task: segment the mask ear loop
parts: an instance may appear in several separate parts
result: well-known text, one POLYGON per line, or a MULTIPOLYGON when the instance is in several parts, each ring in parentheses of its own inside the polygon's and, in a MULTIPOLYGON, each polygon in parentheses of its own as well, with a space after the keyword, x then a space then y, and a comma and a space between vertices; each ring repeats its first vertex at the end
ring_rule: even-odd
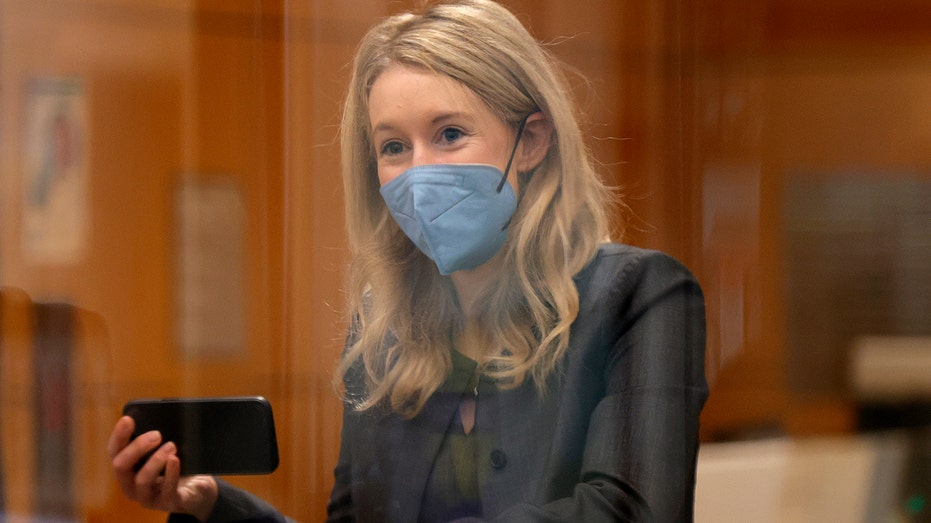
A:
POLYGON ((539 111, 535 111, 528 114, 521 120, 517 133, 514 146, 512 150, 501 180, 495 192, 500 193, 503 187, 506 182, 508 173, 512 164, 514 158, 528 119, 532 115, 539 111))

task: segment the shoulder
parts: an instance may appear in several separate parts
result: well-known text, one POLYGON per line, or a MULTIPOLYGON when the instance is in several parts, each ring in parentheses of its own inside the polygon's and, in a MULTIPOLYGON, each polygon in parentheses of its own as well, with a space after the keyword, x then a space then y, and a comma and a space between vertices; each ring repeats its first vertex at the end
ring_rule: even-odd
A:
POLYGON ((661 251, 646 249, 618 243, 607 243, 600 246, 595 256, 575 278, 580 291, 593 285, 608 285, 612 287, 632 288, 642 286, 678 284, 686 283, 698 285, 695 278, 688 268, 675 258, 661 251))
POLYGON ((660 251, 645 249, 623 244, 610 243, 602 245, 595 256, 583 270, 578 273, 575 279, 579 300, 579 317, 589 319, 602 317, 635 315, 645 310, 652 309, 675 295, 686 301, 689 308, 704 308, 704 298, 700 285, 689 269, 674 257, 660 251))

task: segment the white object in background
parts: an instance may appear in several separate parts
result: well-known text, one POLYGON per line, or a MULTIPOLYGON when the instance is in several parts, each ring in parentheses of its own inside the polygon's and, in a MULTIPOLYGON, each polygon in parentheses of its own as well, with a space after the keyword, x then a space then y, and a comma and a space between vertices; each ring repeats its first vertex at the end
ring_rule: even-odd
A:
POLYGON ((695 509, 695 523, 775 523, 780 521, 783 488, 792 446, 790 440, 773 439, 755 441, 703 444, 700 449, 697 470, 695 509))
POLYGON ((783 439, 703 444, 698 458, 695 510, 695 523, 860 523, 878 521, 894 521, 909 447, 907 435, 903 432, 833 438, 783 439))
POLYGON ((931 400, 931 337, 887 336, 864 336, 855 340, 850 355, 850 380, 852 389, 858 397, 865 400, 882 401, 913 400, 931 400))

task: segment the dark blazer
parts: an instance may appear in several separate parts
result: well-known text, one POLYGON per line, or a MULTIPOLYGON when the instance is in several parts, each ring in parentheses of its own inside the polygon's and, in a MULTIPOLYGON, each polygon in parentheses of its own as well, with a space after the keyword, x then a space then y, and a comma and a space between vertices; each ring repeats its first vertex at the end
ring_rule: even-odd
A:
MULTIPOLYGON (((479 475, 485 478, 481 501, 486 519, 511 522, 690 521, 692 516, 699 415, 708 393, 704 372, 705 317, 702 294, 698 283, 682 265, 662 253, 613 244, 603 246, 594 260, 575 278, 580 296, 580 312, 571 329, 570 347, 542 397, 529 381, 517 389, 479 397, 475 428, 492 437, 485 456, 478 459, 479 475)), ((459 402, 434 395, 416 418, 409 420, 387 413, 345 411, 339 462, 335 472, 336 480, 328 510, 330 521, 417 522, 426 483, 441 442, 432 427, 449 425, 459 402)))
MULTIPOLYGON (((485 519, 506 522, 581 522, 652 521, 668 523, 692 520, 699 415, 708 394, 703 367, 705 335, 704 303, 700 287, 686 268, 665 254, 611 243, 602 247, 597 256, 576 278, 580 301, 579 315, 571 328, 570 347, 541 396, 530 382, 517 388, 479 397, 475 427, 489 438, 476 465, 484 481, 481 501, 485 519)), ((459 401, 436 394, 411 421, 386 412, 358 412, 345 408, 341 449, 328 511, 328 522, 418 522, 427 481, 441 442, 434 428, 451 424, 459 401)), ((251 496, 222 483, 216 513, 229 512, 234 506, 240 518, 250 514, 251 496)), ((259 500, 254 500, 255 520, 284 521, 259 500)), ((350 391, 361 385, 349 382, 350 391)))

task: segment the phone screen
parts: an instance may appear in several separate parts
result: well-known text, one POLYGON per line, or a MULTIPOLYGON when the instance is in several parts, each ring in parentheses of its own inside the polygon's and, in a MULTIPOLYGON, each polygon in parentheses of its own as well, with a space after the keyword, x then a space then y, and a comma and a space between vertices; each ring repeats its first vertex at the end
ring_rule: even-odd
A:
MULTIPOLYGON (((124 406, 123 413, 134 418, 136 426, 134 437, 151 430, 160 430, 164 442, 171 441, 177 445, 182 475, 203 474, 265 474, 273 472, 278 466, 279 458, 272 411, 269 402, 261 396, 244 397, 155 399, 130 401, 124 406)), ((149 457, 145 456, 138 466, 142 466, 149 457)))

